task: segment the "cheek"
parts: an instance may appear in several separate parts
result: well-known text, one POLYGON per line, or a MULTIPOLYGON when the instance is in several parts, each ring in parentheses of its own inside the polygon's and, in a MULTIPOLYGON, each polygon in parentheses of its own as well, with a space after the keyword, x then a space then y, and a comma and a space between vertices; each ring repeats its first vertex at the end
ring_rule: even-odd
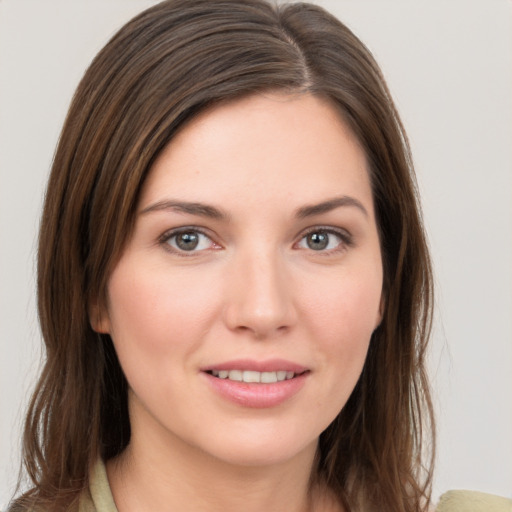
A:
POLYGON ((120 265, 112 275, 109 285, 109 315, 113 339, 123 343, 117 343, 116 350, 128 353, 128 346, 140 352, 144 351, 147 356, 151 354, 157 358, 167 352, 175 354, 181 350, 193 350, 201 332, 206 331, 214 316, 217 306, 213 287, 204 287, 204 279, 200 276, 184 273, 176 275, 169 272, 162 272, 157 269, 140 270, 140 265, 132 273, 129 268, 124 268, 120 265))
POLYGON ((320 364, 330 372, 334 388, 342 379, 345 384, 343 393, 347 394, 355 384, 363 367, 371 337, 380 320, 380 308, 382 281, 379 266, 367 273, 349 273, 332 280, 324 286, 309 294, 304 310, 307 314, 310 335, 319 344, 321 359, 320 364))
POLYGON ((309 287, 315 292, 302 295, 307 298, 305 309, 310 312, 310 317, 320 330, 330 337, 344 337, 357 341, 362 336, 368 338, 380 322, 380 308, 382 289, 382 282, 381 273, 376 268, 370 276, 359 273, 348 273, 337 278, 333 277, 321 287, 309 287), (348 335, 353 332, 353 336, 348 335))

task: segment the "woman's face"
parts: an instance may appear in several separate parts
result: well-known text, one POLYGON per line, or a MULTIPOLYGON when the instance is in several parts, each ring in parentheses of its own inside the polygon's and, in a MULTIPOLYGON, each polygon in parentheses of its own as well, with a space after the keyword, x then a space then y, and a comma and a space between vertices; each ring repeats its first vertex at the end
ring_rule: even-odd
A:
POLYGON ((381 320, 382 264, 366 158, 354 137, 330 103, 311 95, 261 94, 212 108, 188 124, 168 145, 155 163, 142 190, 134 231, 109 281, 107 307, 93 322, 97 330, 110 333, 128 382, 132 443, 155 446, 199 450, 203 455, 234 464, 257 465, 286 461, 314 451, 320 434, 343 408, 360 375, 372 333, 381 320))

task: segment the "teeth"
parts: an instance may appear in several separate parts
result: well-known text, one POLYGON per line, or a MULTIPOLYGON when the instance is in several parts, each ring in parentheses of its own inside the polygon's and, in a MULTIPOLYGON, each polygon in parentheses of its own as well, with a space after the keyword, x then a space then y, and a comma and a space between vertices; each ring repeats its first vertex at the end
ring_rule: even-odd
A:
POLYGON ((262 372, 261 374, 261 378, 260 382, 265 383, 272 383, 277 382, 277 372, 262 372))
POLYGON ((238 381, 242 381, 243 379, 243 372, 240 370, 231 370, 230 372, 229 370, 228 378, 229 380, 238 381))
POLYGON ((291 371, 263 372, 244 370, 219 370, 221 371, 212 370, 211 374, 216 377, 223 379, 228 379, 234 381, 249 383, 273 383, 292 379, 295 375, 295 373, 291 371))
POLYGON ((242 381, 248 383, 258 383, 260 382, 261 376, 260 372, 254 371, 243 371, 242 377, 242 381))

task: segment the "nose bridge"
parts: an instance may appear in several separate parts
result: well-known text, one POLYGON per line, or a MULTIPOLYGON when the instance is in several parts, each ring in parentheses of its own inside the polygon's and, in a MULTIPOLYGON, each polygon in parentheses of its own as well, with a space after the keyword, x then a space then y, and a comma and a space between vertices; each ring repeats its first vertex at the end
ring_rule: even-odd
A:
POLYGON ((295 320, 295 311, 293 305, 291 285, 283 256, 279 250, 268 246, 253 246, 241 251, 236 255, 232 274, 229 279, 228 302, 226 306, 226 318, 230 329, 249 331, 259 338, 270 336, 291 327, 295 320))

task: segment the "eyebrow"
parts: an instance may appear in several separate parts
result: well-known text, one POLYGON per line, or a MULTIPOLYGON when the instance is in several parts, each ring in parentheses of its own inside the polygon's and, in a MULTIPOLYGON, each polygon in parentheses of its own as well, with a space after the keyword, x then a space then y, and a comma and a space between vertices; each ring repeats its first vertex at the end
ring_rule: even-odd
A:
MULTIPOLYGON (((143 209, 139 214, 146 214, 151 212, 168 210, 220 220, 228 221, 230 217, 227 213, 216 207, 204 203, 173 200, 161 200, 143 209)), ((368 218, 368 212, 360 201, 350 196, 342 196, 330 199, 317 204, 308 205, 301 207, 295 211, 295 217, 301 219, 329 212, 340 207, 354 207, 358 209, 368 218)))
POLYGON ((340 197, 336 197, 320 203, 311 205, 307 205, 298 209, 295 214, 297 218, 301 219, 329 212, 339 207, 354 207, 358 209, 367 217, 369 216, 368 212, 361 202, 355 198, 348 196, 342 196, 340 197))
POLYGON ((153 204, 143 209, 139 214, 144 214, 156 211, 163 211, 168 210, 215 219, 218 220, 229 220, 229 215, 216 207, 202 203, 196 202, 189 202, 173 200, 164 200, 153 204))

